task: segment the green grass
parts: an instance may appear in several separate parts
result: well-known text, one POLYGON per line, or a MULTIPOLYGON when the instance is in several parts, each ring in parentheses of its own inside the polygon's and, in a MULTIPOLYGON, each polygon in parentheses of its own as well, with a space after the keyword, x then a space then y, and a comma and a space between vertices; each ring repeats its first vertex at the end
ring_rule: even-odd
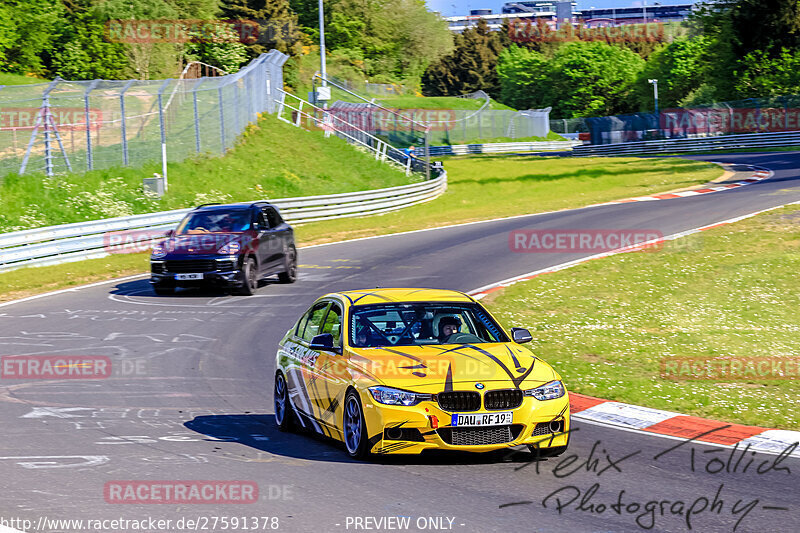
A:
POLYGON ((45 79, 24 75, 5 73, 0 73, 0 85, 19 85, 28 84, 45 83, 49 81, 45 79))
POLYGON ((742 362, 761 357, 800 361, 800 296, 797 273, 800 269, 800 205, 790 207, 674 241, 660 251, 629 253, 601 259, 513 285, 483 300, 504 325, 528 327, 533 335, 532 349, 558 369, 571 391, 629 403, 743 424, 800 430, 800 379, 758 379, 674 380, 661 377, 662 362, 684 357, 707 358, 739 358, 742 362))
POLYGON ((706 183, 720 176, 723 170, 710 163, 676 159, 604 158, 573 158, 514 156, 485 156, 444 158, 448 178, 448 191, 436 200, 380 216, 333 220, 300 226, 297 230, 301 242, 327 242, 500 217, 578 207, 633 196, 638 196, 706 183))
POLYGON ((702 151, 682 152, 678 152, 667 154, 658 154, 661 155, 681 156, 688 155, 713 154, 725 154, 748 153, 775 152, 783 152, 800 151, 800 146, 788 146, 786 147, 774 147, 752 148, 745 148, 725 150, 712 150, 702 151))
POLYGON ((7 175, 0 184, 0 231, 4 231, 180 208, 215 201, 242 201, 346 192, 394 186, 408 183, 409 179, 401 172, 354 148, 336 137, 324 138, 322 132, 308 132, 282 122, 271 116, 265 116, 255 126, 250 126, 238 145, 224 157, 204 156, 168 165, 169 191, 162 199, 147 198, 142 191, 142 179, 161 171, 160 162, 136 168, 115 168, 80 174, 69 174, 49 179, 42 175, 7 175))
POLYGON ((521 138, 501 137, 488 138, 472 140, 468 143, 463 144, 476 144, 499 143, 531 142, 556 141, 563 141, 567 139, 552 131, 550 131, 546 137, 538 137, 534 136, 521 138))
MULTIPOLYGON (((447 159, 445 164, 448 171, 449 189, 444 195, 433 201, 379 216, 340 219, 295 226, 299 246, 479 220, 581 206, 594 203, 704 183, 721 175, 721 168, 709 163, 671 159, 576 158, 484 156, 476 158, 460 157, 447 159)), ((8 300, 73 285, 147 271, 148 265, 146 254, 116 256, 84 262, 22 269, 0 274, 0 300, 8 300)), ((296 157, 306 165, 316 164, 307 153, 298 153, 296 157)))
MULTIPOLYGON (((426 109, 479 110, 486 101, 483 99, 461 98, 455 97, 427 97, 399 96, 397 97, 383 97, 378 99, 385 107, 409 109, 407 108, 426 109)), ((510 107, 493 100, 492 99, 488 109, 497 110, 515 110, 510 107)))

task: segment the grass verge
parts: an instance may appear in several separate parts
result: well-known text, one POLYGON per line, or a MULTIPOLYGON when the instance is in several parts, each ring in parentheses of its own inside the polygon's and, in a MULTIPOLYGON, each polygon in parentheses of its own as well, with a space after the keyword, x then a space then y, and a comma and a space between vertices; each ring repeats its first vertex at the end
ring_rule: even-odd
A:
POLYGON ((42 83, 46 83, 51 80, 39 78, 32 76, 7 73, 0 73, 0 85, 22 85, 42 83))
MULTIPOLYGON (((447 160, 449 187, 447 192, 436 200, 380 216, 341 219, 308 224, 295 228, 300 246, 487 219, 522 214, 569 208, 708 182, 722 174, 720 167, 708 163, 675 159, 662 160, 627 158, 579 158, 483 156, 479 157, 455 157, 447 160)), ((0 300, 5 301, 59 288, 146 271, 148 265, 146 253, 133 256, 122 255, 84 262, 22 269, 0 274, 0 300)))
POLYGON ((306 244, 336 241, 523 214, 572 208, 624 198, 638 196, 706 183, 723 174, 719 166, 704 162, 675 159, 609 158, 573 158, 518 156, 464 156, 444 159, 448 175, 448 191, 436 200, 380 216, 333 220, 307 224, 297 228, 298 239, 306 244))
MULTIPOLYGON (((441 109, 464 110, 478 110, 484 105, 485 99, 460 98, 456 97, 428 97, 399 96, 395 97, 378 97, 379 102, 385 106, 390 108, 413 109, 441 109)), ((492 99, 487 109, 494 110, 516 110, 492 99)))
POLYGON ((533 349, 560 371, 571 391, 614 400, 737 423, 786 429, 800 429, 800 323, 797 273, 800 268, 800 207, 796 205, 677 240, 660 251, 628 253, 597 260, 517 284, 489 295, 484 301, 503 325, 528 327, 533 335, 533 349), (739 361, 744 369, 733 377, 692 376, 681 357, 721 363, 739 361), (748 363, 757 373, 759 358, 795 363, 783 368, 795 378, 757 379, 762 375, 748 371, 748 363))
POLYGON ((521 138, 501 137, 487 138, 470 140, 470 143, 462 143, 456 142, 452 144, 475 144, 498 143, 530 142, 555 141, 564 141, 566 139, 557 133, 550 131, 546 137, 538 137, 534 136, 521 138))
POLYGON ((249 126, 239 143, 223 157, 207 155, 168 165, 169 191, 162 199, 146 196, 142 191, 142 178, 161 172, 160 162, 136 168, 112 168, 80 174, 68 174, 50 179, 40 174, 6 175, 0 183, 0 232, 66 223, 182 208, 215 201, 223 202, 337 193, 395 186, 410 183, 404 173, 361 152, 336 137, 324 138, 322 131, 309 132, 277 120, 274 116, 266 115, 255 125, 249 126))

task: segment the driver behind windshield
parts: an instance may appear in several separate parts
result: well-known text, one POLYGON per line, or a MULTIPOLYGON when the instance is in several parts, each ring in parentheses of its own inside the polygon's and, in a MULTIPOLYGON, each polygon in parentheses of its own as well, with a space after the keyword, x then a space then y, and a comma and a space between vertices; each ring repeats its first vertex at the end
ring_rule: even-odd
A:
POLYGON ((459 333, 461 322, 459 318, 454 316, 445 316, 440 319, 438 326, 439 333, 438 338, 440 344, 447 344, 450 337, 454 334, 459 333))

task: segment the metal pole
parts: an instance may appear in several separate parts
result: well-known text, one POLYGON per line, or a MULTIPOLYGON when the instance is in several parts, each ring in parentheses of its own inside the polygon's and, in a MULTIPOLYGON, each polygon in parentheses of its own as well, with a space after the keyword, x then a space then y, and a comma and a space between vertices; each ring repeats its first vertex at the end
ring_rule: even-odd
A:
POLYGON ((132 84, 134 80, 129 80, 120 93, 121 126, 121 137, 123 156, 123 165, 128 167, 128 152, 126 132, 125 107, 124 95, 127 90, 132 84))
POLYGON ((325 38, 324 15, 324 11, 323 0, 318 0, 318 12, 320 36, 320 62, 322 82, 322 87, 327 86, 326 56, 325 38))
POLYGON ((167 163, 166 136, 164 114, 162 99, 163 92, 171 81, 171 79, 166 79, 158 91, 159 118, 161 142, 162 166, 162 174, 164 182, 164 191, 168 191, 167 163))
POLYGON ((205 80, 201 79, 201 80, 193 89, 193 101, 194 121, 194 125, 196 141, 196 152, 199 153, 201 152, 200 134, 199 123, 198 102, 197 97, 198 88, 205 80))
POLYGON ((224 119, 223 98, 222 87, 218 87, 218 92, 219 105, 220 125, 221 151, 223 155, 226 151, 226 145, 225 134, 224 119))
POLYGON ((87 170, 89 171, 93 170, 93 158, 91 136, 89 108, 89 93, 96 87, 100 80, 93 80, 90 84, 84 94, 84 106, 86 129, 87 159, 87 170))
POLYGON ((430 172, 431 168, 430 163, 430 126, 428 126, 425 131, 425 146, 426 162, 425 164, 426 180, 430 180, 430 172))

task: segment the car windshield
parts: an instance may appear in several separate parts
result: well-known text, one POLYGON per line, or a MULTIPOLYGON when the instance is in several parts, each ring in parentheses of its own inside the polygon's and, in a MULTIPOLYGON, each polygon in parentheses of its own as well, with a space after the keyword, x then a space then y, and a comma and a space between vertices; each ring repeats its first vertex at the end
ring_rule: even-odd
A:
POLYGON ((225 211, 202 211, 190 214, 183 220, 176 230, 176 234, 226 233, 240 233, 250 229, 251 223, 251 215, 249 210, 225 211))
POLYGON ((405 346, 411 345, 452 344, 472 344, 502 342, 509 342, 508 338, 501 328, 480 305, 472 303, 405 303, 401 304, 377 304, 352 307, 350 311, 349 344, 356 347, 405 346))

